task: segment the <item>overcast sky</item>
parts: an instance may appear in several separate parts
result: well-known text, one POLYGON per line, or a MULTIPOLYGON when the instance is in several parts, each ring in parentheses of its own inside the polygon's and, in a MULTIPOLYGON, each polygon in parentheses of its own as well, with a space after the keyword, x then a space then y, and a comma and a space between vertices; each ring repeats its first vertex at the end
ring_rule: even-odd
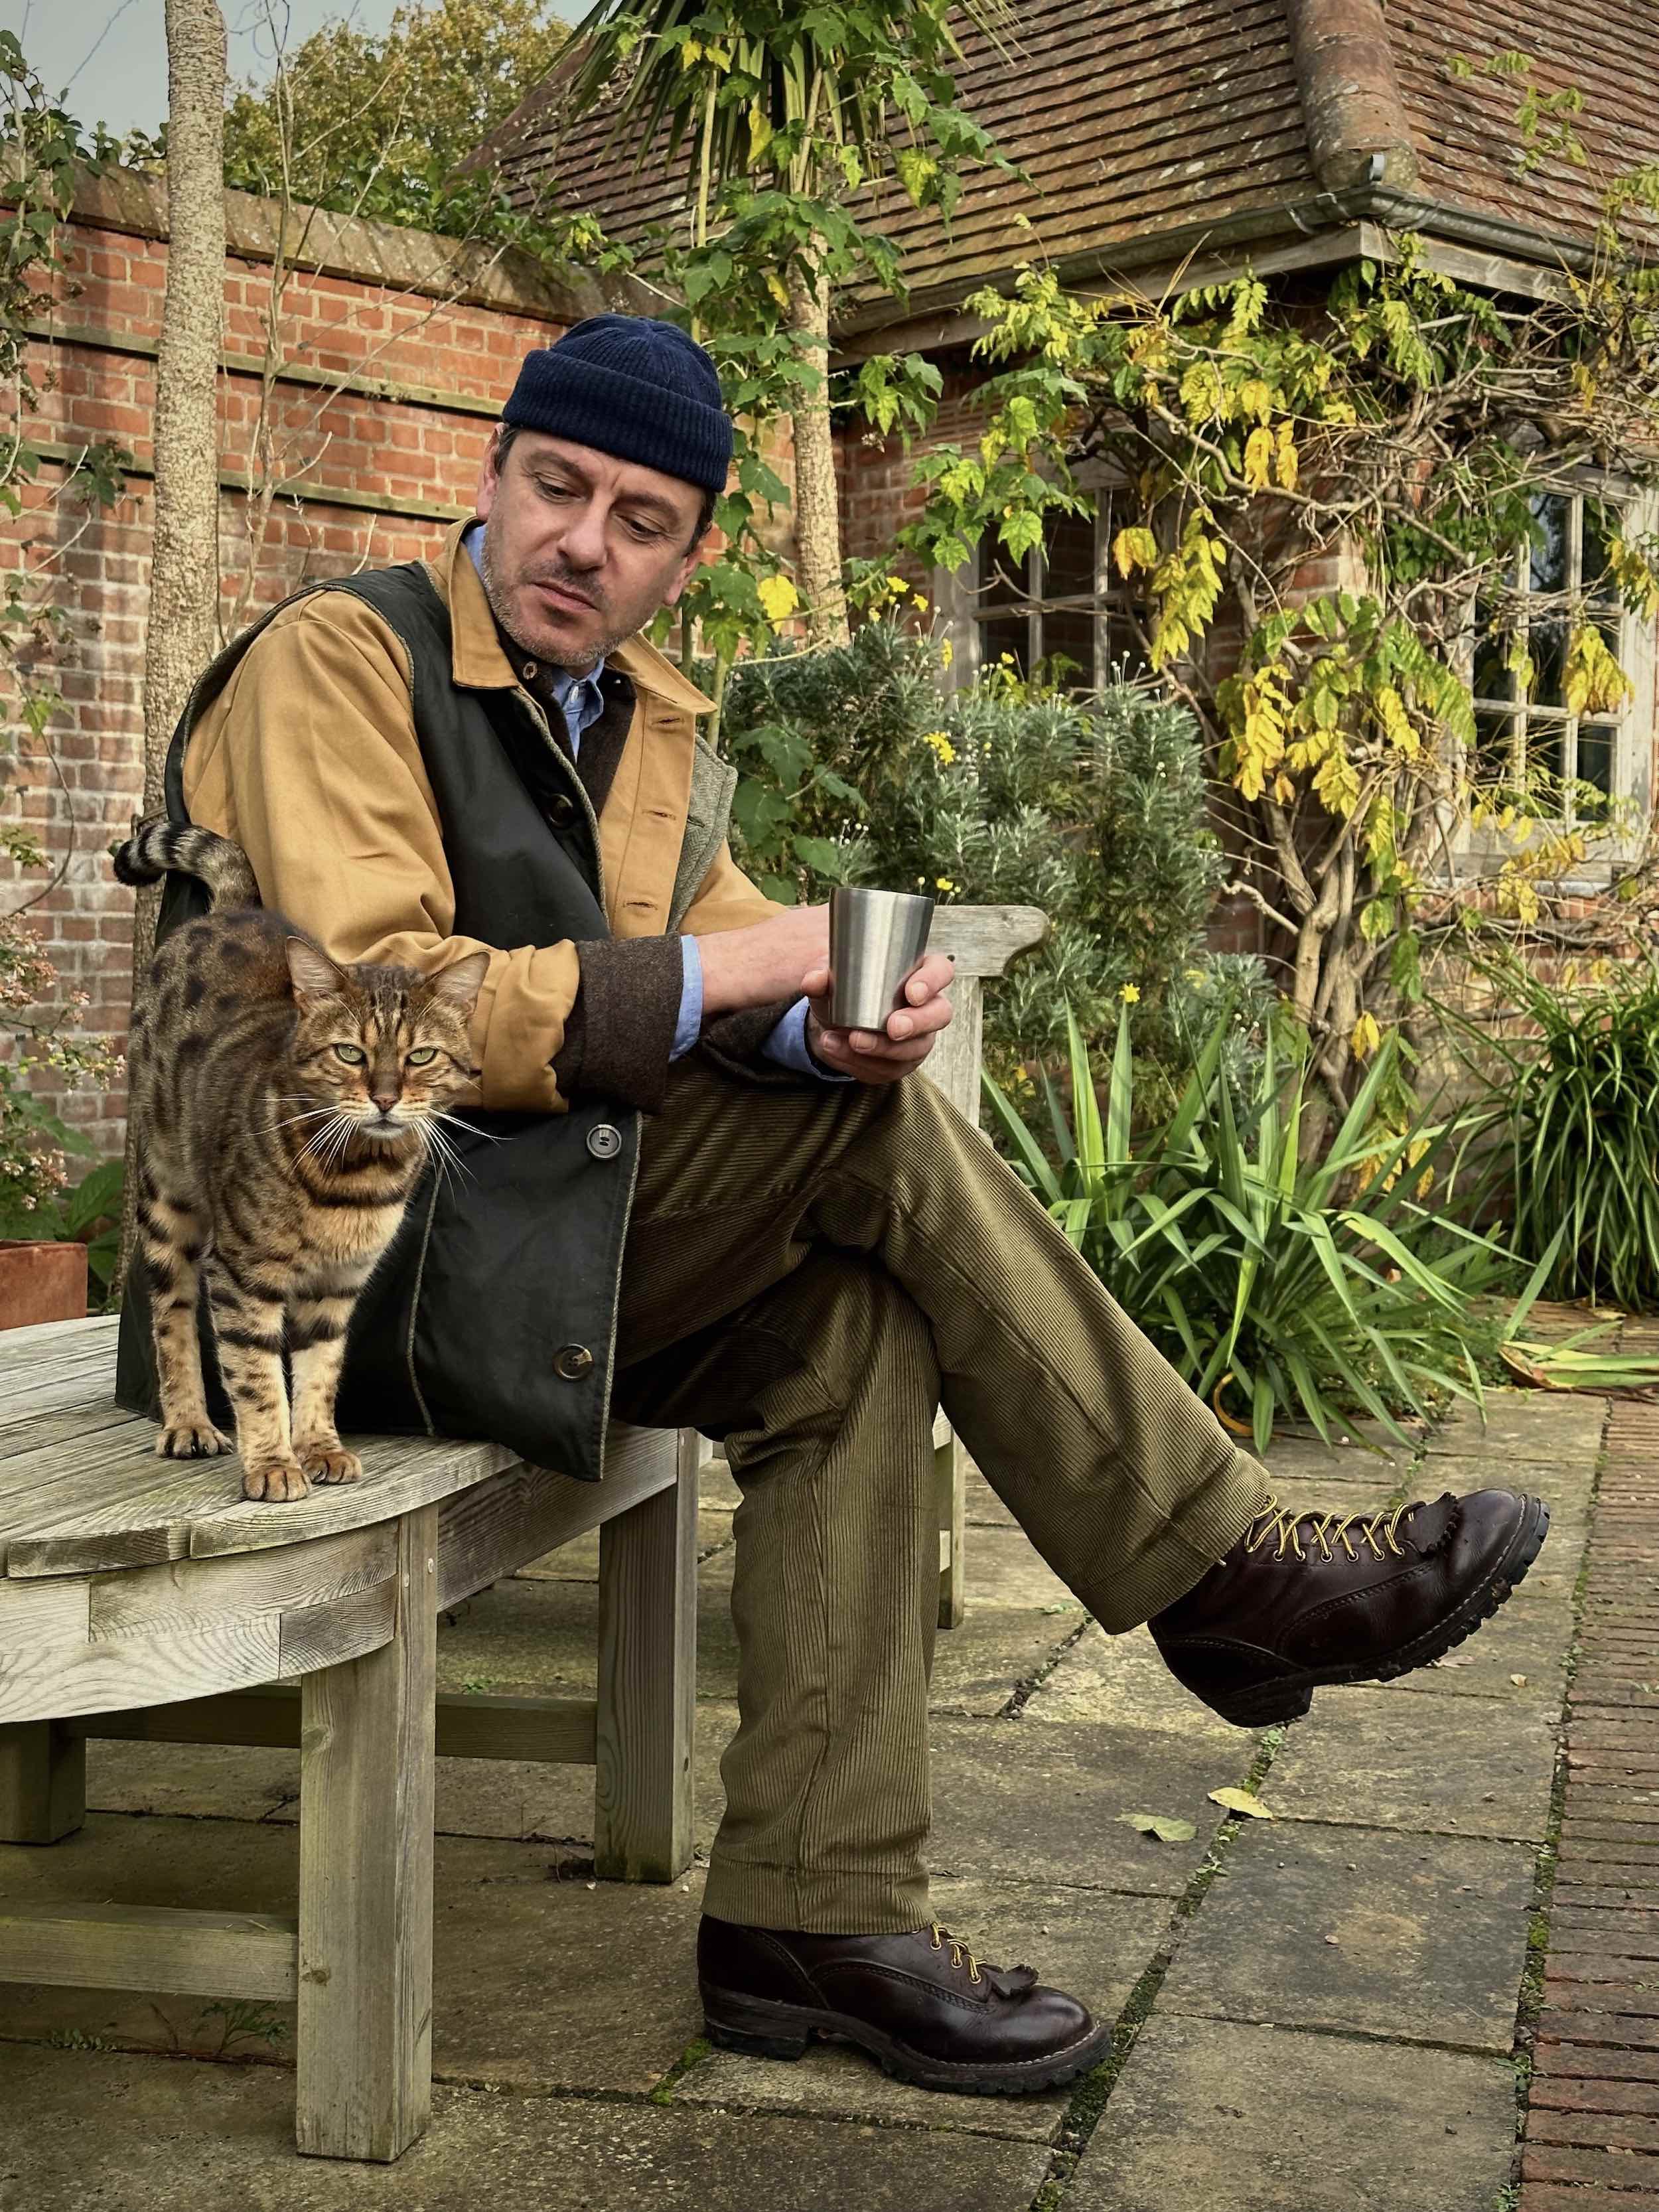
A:
MULTIPOLYGON (((167 110, 163 0, 0 0, 0 27, 18 33, 27 58, 52 93, 68 88, 70 110, 88 127, 100 121, 118 135, 136 127, 155 130, 167 110)), ((346 19, 364 30, 379 33, 387 27, 398 0, 221 0, 229 36, 229 70, 234 82, 268 75, 276 46, 270 23, 276 20, 283 43, 291 48, 327 21, 346 19)), ((561 5, 557 12, 574 19, 580 8, 561 5)))

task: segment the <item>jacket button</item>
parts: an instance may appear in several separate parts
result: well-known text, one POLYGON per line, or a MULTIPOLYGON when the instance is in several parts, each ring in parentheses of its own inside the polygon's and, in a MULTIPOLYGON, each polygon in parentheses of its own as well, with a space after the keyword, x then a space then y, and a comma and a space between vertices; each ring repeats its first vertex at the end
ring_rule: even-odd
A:
POLYGON ((621 1133, 612 1125, 600 1122, 590 1130, 586 1139, 587 1148, 592 1155, 598 1159, 609 1159, 616 1157, 622 1148, 621 1133))
POLYGON ((568 794, 556 794, 549 800, 546 810, 548 821, 554 828, 561 830, 569 827, 575 817, 576 808, 574 801, 568 794))
POLYGON ((573 1344, 562 1347, 554 1358, 555 1371, 561 1378, 574 1381, 584 1378, 594 1366, 593 1356, 589 1349, 584 1346, 573 1344))

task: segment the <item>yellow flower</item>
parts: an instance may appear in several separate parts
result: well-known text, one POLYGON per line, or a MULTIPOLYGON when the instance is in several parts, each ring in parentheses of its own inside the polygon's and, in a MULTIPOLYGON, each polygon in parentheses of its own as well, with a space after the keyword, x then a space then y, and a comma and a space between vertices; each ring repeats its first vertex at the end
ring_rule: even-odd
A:
POLYGON ((1133 983, 1126 983, 1121 989, 1121 997, 1124 1004, 1132 1006, 1139 1003, 1141 995, 1139 987, 1133 983))
POLYGON ((947 669, 951 665, 953 659, 953 646, 951 641, 945 639, 941 641, 939 647, 939 656, 941 666, 947 669))
POLYGON ((918 592, 913 594, 913 605, 916 611, 925 612, 928 611, 930 603, 927 596, 918 592))
POLYGON ((908 587, 908 580, 902 575, 890 573, 885 580, 889 590, 896 594, 902 594, 908 587))
POLYGON ((948 766, 957 758, 957 750, 945 731, 935 729, 923 733, 923 739, 935 753, 941 764, 948 766))
POLYGON ((955 892, 957 886, 952 879, 941 876, 935 879, 935 889, 946 893, 955 892))

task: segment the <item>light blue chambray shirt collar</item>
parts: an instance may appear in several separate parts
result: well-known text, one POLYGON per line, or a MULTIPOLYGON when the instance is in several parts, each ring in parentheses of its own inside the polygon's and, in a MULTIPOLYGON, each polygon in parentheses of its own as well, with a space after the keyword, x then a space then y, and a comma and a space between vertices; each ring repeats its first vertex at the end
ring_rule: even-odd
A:
MULTIPOLYGON (((603 714, 605 703, 599 681, 606 665, 602 657, 592 669, 581 677, 550 663, 532 660, 528 665, 562 714, 569 737, 573 758, 579 750, 581 734, 603 714)), ((482 523, 474 523, 464 535, 463 543, 482 581, 483 531, 482 523)))

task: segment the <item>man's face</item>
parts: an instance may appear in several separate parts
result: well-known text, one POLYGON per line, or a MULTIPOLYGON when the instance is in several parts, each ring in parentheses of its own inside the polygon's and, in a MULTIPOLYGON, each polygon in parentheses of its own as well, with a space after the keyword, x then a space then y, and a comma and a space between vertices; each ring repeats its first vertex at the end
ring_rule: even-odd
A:
POLYGON ((693 538, 702 504, 699 489, 685 481, 540 432, 520 428, 498 466, 494 439, 481 469, 476 510, 485 524, 483 571, 487 594, 499 625, 530 653, 556 665, 582 673, 679 597, 700 556, 693 538))

